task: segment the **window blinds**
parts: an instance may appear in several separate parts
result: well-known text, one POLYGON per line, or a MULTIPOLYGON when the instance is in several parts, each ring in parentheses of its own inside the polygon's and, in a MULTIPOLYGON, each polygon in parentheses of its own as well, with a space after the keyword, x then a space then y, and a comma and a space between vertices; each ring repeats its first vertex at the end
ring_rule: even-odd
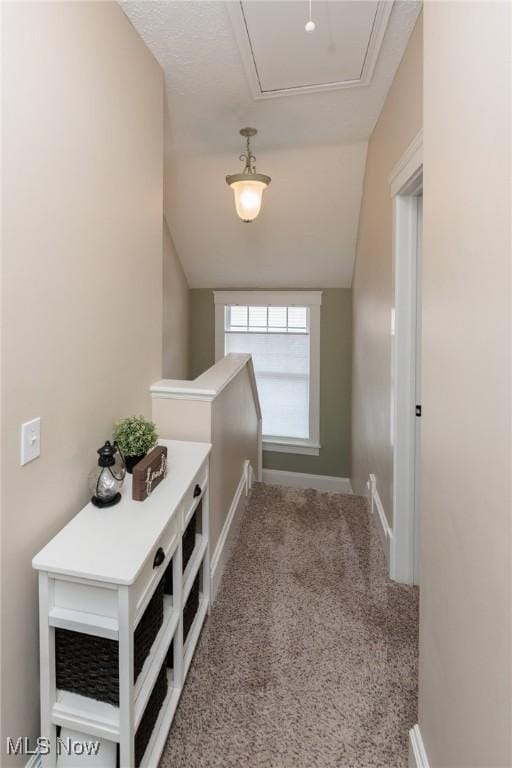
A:
POLYGON ((232 306, 225 309, 225 352, 243 352, 252 354, 263 418, 263 434, 267 437, 288 437, 302 439, 309 439, 309 328, 308 307, 232 306))

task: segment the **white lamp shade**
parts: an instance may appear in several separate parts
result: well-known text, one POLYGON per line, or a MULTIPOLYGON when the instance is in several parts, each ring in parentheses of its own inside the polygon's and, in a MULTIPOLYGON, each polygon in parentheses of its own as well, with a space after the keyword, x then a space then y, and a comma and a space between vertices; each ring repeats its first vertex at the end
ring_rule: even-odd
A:
POLYGON ((260 213, 263 190, 269 185, 263 181, 247 178, 247 179, 236 181, 231 184, 235 198, 235 204, 238 216, 245 222, 253 221, 260 213))

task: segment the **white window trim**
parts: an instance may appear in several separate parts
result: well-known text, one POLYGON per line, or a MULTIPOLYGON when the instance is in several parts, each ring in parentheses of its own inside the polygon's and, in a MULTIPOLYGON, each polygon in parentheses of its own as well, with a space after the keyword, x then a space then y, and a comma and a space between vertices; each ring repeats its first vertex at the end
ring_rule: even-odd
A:
POLYGON ((215 305, 238 305, 265 306, 320 306, 322 302, 322 291, 263 291, 214 291, 214 299, 215 305))
POLYGON ((264 436, 263 441, 263 450, 265 451, 312 455, 318 456, 320 451, 321 445, 312 440, 303 440, 292 438, 280 438, 269 436, 264 436))
POLYGON ((320 447, 320 309, 322 301, 322 291, 214 291, 215 315, 215 362, 224 357, 225 343, 225 306, 233 305, 264 306, 309 306, 310 366, 310 390, 309 413, 310 439, 308 440, 263 435, 263 450, 298 454, 319 455, 320 447))

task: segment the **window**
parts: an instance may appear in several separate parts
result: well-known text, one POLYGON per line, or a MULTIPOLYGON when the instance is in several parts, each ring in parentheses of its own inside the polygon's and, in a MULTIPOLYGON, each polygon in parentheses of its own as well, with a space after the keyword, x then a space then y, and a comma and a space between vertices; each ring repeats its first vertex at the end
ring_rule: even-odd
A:
POLYGON ((321 293, 314 292, 215 292, 216 316, 216 360, 229 353, 248 353, 252 355, 262 412, 264 449, 300 453, 319 454, 319 321, 321 293))

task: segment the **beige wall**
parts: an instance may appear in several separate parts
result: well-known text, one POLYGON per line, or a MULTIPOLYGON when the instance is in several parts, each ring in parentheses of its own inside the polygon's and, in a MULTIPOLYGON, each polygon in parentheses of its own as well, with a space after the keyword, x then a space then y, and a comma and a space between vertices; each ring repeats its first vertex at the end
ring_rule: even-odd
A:
POLYGON ((423 353, 422 488, 419 723, 431 768, 503 768, 512 765, 512 686, 511 459, 510 438, 511 416, 511 173, 511 5, 504 3, 434 2, 425 6, 423 353))
POLYGON ((187 379, 189 375, 189 357, 190 293, 186 277, 172 239, 167 223, 164 218, 163 239, 163 376, 167 378, 187 379))
POLYGON ((258 466, 258 448, 257 437, 258 423, 248 368, 246 364, 213 401, 188 400, 180 398, 153 397, 153 418, 163 438, 212 442, 213 447, 210 462, 211 481, 210 534, 210 554, 213 555, 243 471, 244 463, 248 458, 256 474, 258 466))
POLYGON ((212 434, 211 401, 177 399, 155 396, 152 401, 152 417, 162 438, 177 440, 188 440, 196 442, 212 442, 212 434))
POLYGON ((370 472, 375 474, 379 494, 388 520, 392 523, 392 485, 393 471, 390 435, 391 361, 391 311, 393 302, 392 255, 392 201, 390 195, 389 176, 394 166, 422 127, 422 16, 420 16, 385 102, 384 107, 369 142, 363 192, 353 286, 352 451, 352 481, 355 492, 362 493, 370 472))
POLYGON ((128 413, 151 413, 147 386, 161 375, 163 79, 159 68, 116 3, 9 3, 3 4, 3 129, 2 418, 2 705, 1 767, 26 763, 26 758, 9 759, 3 755, 6 735, 35 737, 39 733, 37 609, 36 577, 31 568, 31 557, 88 501, 87 474, 94 464, 98 445, 110 436, 113 420, 128 413), (20 423, 39 415, 42 420, 42 453, 40 459, 20 468, 20 423))

